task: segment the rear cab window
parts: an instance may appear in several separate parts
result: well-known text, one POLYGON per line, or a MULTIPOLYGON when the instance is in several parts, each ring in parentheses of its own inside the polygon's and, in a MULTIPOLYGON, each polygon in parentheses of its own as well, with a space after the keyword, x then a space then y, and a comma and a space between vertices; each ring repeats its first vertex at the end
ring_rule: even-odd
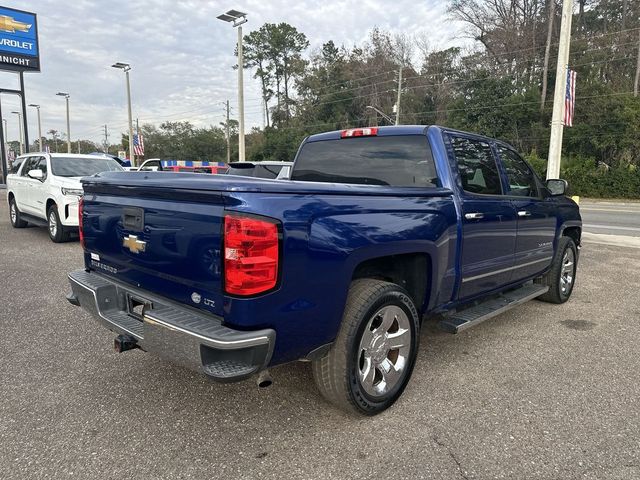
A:
POLYGON ((305 143, 300 150, 291 174, 291 180, 338 183, 395 186, 400 187, 437 187, 439 183, 428 139, 423 135, 398 135, 394 136, 372 136, 313 141, 305 143))

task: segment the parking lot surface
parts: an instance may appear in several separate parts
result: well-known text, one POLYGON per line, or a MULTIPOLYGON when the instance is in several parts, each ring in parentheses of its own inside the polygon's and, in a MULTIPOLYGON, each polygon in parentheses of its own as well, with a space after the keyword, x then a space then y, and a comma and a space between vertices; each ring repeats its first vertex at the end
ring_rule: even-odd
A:
POLYGON ((0 478, 295 478, 598 479, 640 479, 640 299, 640 249, 587 243, 582 250, 575 291, 569 303, 559 306, 533 301, 456 336, 440 332, 428 323, 423 328, 418 362, 408 389, 393 408, 374 418, 352 418, 332 408, 317 394, 308 362, 273 368, 274 386, 262 391, 251 381, 228 385, 217 384, 137 350, 118 355, 112 351, 113 334, 98 326, 85 312, 66 303, 67 271, 82 267, 79 243, 52 244, 44 228, 11 229, 4 199, 0 201, 0 378, 0 478))

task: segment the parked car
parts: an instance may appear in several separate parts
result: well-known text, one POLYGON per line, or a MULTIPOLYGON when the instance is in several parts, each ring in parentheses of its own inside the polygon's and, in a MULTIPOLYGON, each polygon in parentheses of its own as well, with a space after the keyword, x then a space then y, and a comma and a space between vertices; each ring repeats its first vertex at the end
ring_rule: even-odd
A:
POLYGON ((220 168, 218 165, 203 165, 199 164, 193 165, 163 165, 163 162, 159 159, 148 159, 141 164, 135 171, 155 171, 170 172, 193 173, 202 173, 213 174, 217 173, 220 168))
POLYGON ((490 138, 436 126, 399 126, 343 130, 310 136, 302 143, 291 171, 291 181, 277 182, 252 178, 149 173, 104 173, 82 180, 86 194, 79 213, 86 268, 70 273, 70 303, 82 306, 117 335, 115 343, 118 352, 138 347, 198 371, 219 382, 242 380, 258 373, 259 384, 269 384, 268 367, 298 360, 311 361, 314 378, 321 394, 338 408, 371 416, 391 406, 407 385, 416 360, 422 319, 436 316, 443 330, 454 334, 533 298, 559 304, 569 300, 575 281, 582 226, 578 205, 564 195, 567 184, 562 179, 542 181, 510 145, 490 138))
POLYGON ((91 155, 67 154, 30 153, 19 157, 20 166, 16 173, 7 175, 7 195, 11 223, 14 228, 24 228, 28 223, 40 226, 47 226, 51 240, 55 242, 67 241, 72 233, 78 229, 78 216, 77 211, 78 199, 83 193, 80 178, 105 171, 118 172, 124 171, 117 162, 110 158, 91 155))
POLYGON ((263 162, 234 162, 230 163, 226 174, 231 175, 245 176, 258 178, 273 179, 287 179, 290 173, 292 164, 291 162, 261 161, 263 162))

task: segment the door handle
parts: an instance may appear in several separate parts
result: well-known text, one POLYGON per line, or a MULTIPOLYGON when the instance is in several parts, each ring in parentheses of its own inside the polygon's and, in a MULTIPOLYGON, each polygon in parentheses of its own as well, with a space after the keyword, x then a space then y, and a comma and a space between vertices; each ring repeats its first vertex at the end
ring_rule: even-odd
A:
POLYGON ((480 212, 472 212, 470 213, 466 213, 465 215, 465 219, 471 220, 480 219, 484 218, 484 214, 480 212))
POLYGON ((531 213, 528 211, 522 210, 524 211, 518 211, 517 213, 519 217, 526 217, 531 216, 531 213))

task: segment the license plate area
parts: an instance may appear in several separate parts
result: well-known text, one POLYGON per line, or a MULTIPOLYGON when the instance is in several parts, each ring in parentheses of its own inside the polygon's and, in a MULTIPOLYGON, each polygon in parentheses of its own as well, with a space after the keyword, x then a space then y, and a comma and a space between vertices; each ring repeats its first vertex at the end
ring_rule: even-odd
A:
POLYGON ((127 313, 132 317, 142 322, 145 311, 150 310, 153 306, 152 302, 148 300, 129 294, 127 294, 127 313))

